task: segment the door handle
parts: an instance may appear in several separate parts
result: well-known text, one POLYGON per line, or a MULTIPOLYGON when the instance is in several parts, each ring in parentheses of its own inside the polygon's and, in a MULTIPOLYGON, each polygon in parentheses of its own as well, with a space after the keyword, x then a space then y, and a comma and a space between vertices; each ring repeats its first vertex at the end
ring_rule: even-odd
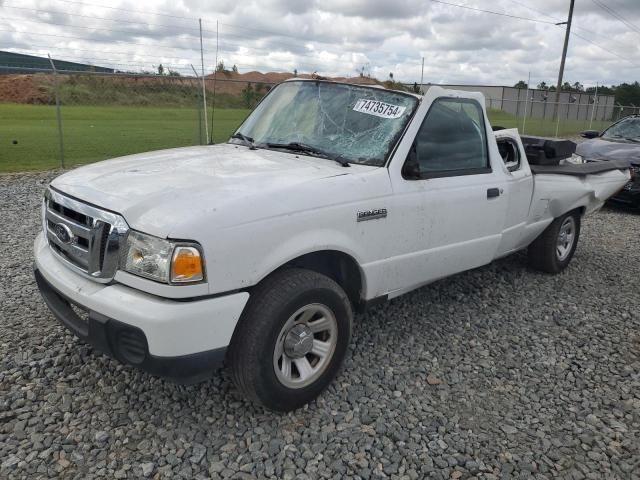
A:
POLYGON ((500 189, 498 188, 489 188, 487 191, 487 199, 499 197, 500 195, 500 189))

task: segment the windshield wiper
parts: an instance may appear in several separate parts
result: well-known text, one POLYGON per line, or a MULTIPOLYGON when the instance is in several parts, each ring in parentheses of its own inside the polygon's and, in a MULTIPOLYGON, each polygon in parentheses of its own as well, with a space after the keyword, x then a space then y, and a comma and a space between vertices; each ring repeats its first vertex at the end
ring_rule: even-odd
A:
POLYGON ((276 148, 289 150, 304 153, 308 153, 323 158, 334 160, 344 167, 350 167, 349 161, 339 155, 333 155, 318 148, 302 143, 297 142, 281 143, 272 143, 268 142, 264 145, 270 148, 276 148))
POLYGON ((230 137, 233 139, 238 139, 243 141, 245 145, 249 147, 252 150, 258 149, 256 145, 253 138, 245 135, 239 132, 237 132, 230 137))
POLYGON ((624 139, 635 143, 640 143, 640 137, 624 137, 624 139))

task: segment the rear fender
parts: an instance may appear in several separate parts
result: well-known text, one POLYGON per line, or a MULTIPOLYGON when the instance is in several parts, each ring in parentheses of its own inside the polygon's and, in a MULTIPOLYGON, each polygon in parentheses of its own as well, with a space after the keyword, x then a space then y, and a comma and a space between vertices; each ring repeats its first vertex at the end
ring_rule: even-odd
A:
POLYGON ((557 218, 568 212, 579 208, 583 209, 586 216, 600 209, 606 200, 619 191, 629 179, 629 173, 618 170, 614 170, 595 175, 588 175, 584 177, 575 177, 564 175, 535 175, 535 197, 538 202, 546 202, 549 214, 553 218, 557 218))

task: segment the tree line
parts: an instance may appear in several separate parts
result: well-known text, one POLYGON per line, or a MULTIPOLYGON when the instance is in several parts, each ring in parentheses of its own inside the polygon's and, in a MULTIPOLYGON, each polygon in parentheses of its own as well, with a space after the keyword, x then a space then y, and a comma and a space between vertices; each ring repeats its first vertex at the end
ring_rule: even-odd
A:
MULTIPOLYGON (((600 95, 614 95, 616 103, 623 105, 636 105, 640 106, 640 83, 636 81, 632 83, 622 83, 618 85, 606 86, 598 86, 597 93, 600 95)), ((565 81, 561 88, 562 92, 570 92, 592 94, 596 93, 596 87, 589 87, 585 89, 583 85, 579 82, 571 83, 565 81)), ((535 88, 552 92, 556 92, 556 86, 548 84, 542 80, 535 88)), ((527 81, 521 80, 514 85, 515 88, 524 89, 528 88, 527 81)))

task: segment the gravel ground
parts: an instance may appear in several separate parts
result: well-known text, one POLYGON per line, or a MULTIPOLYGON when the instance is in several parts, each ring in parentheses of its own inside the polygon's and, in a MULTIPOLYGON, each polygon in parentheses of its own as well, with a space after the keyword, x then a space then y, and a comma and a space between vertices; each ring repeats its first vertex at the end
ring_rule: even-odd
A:
POLYGON ((0 176, 0 348, 0 478, 259 478, 534 479, 640 479, 640 303, 640 215, 608 209, 586 220, 577 254, 569 269, 558 277, 528 271, 521 254, 415 291, 359 317, 345 367, 331 387, 315 402, 288 416, 269 412, 248 403, 239 396, 225 372, 205 384, 177 387, 112 361, 83 344, 57 324, 40 299, 31 274, 32 241, 39 227, 39 200, 50 174, 0 176))

